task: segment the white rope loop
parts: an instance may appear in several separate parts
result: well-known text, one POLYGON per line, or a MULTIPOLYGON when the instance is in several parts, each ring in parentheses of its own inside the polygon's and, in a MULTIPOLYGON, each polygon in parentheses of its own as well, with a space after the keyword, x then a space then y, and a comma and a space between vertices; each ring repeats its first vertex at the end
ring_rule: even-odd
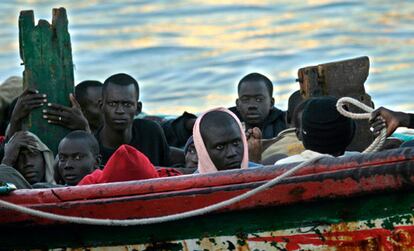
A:
MULTIPOLYGON (((352 119, 369 119, 371 116, 371 112, 375 111, 374 110, 374 109, 370 107, 355 99, 348 97, 343 97, 338 100, 336 105, 338 112, 342 114, 344 116, 348 117, 352 119), (346 103, 352 104, 358 107, 367 112, 368 113, 358 113, 360 114, 350 112, 344 109, 344 107, 346 103)), ((363 152, 364 153, 375 152, 381 149, 381 148, 384 144, 386 139, 386 128, 382 129, 379 136, 375 138, 371 145, 366 148, 363 152)))
POLYGON ((143 225, 161 223, 203 215, 234 204, 248 198, 277 184, 285 178, 291 175, 298 170, 308 165, 312 162, 328 155, 323 155, 302 163, 285 172, 262 185, 230 199, 202 208, 181 213, 171 215, 156 217, 140 219, 117 220, 109 219, 102 219, 88 218, 69 216, 59 215, 38 210, 0 200, 0 206, 9 209, 22 213, 55 221, 63 221, 69 223, 110 226, 126 226, 143 225))

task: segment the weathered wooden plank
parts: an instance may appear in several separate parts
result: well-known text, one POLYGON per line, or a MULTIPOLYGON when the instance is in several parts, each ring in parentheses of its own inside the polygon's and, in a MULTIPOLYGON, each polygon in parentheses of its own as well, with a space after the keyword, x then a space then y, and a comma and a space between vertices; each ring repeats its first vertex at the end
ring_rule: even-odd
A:
MULTIPOLYGON (((371 98, 365 91, 364 84, 368 76, 369 70, 369 59, 367 56, 346 60, 305 67, 298 70, 298 78, 302 95, 306 98, 326 95, 333 96, 338 98, 343 97, 351 97, 360 101, 369 106, 373 105, 371 98)), ((363 151, 366 147, 370 145, 373 140, 372 134, 369 130, 369 126, 368 121, 363 120, 356 121, 357 126, 354 139, 349 146, 347 150, 356 151, 363 151)), ((354 107, 350 107, 350 111, 361 113, 361 109, 354 107)))
MULTIPOLYGON (((41 93, 47 94, 48 102, 69 105, 69 93, 73 92, 74 83, 73 68, 70 37, 68 30, 68 22, 65 8, 53 9, 52 25, 45 20, 40 20, 36 26, 34 24, 34 18, 33 11, 21 11, 19 19, 19 27, 20 55, 25 67, 23 74, 24 87, 36 88, 41 93)), ((67 134, 68 130, 60 126, 48 124, 46 120, 42 117, 42 108, 33 111, 30 116, 26 124, 27 129, 36 134, 50 149, 56 153, 59 140, 67 134)))

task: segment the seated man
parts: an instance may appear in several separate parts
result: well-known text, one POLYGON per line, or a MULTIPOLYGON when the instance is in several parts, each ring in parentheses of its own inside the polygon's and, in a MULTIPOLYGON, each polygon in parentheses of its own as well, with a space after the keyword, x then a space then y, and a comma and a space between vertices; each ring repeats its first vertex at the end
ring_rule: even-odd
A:
POLYGON ((209 173, 224 170, 244 168, 248 168, 248 148, 246 138, 240 122, 234 114, 225 108, 217 108, 209 111, 200 116, 195 123, 193 131, 194 143, 198 157, 198 173, 209 173))
POLYGON ((229 108, 245 125, 245 130, 257 127, 262 131, 262 138, 265 139, 275 138, 282 130, 286 129, 285 113, 274 106, 273 89, 273 84, 268 78, 261 74, 257 73, 250 73, 241 79, 238 85, 238 98, 236 101, 236 107, 229 108))
MULTIPOLYGON (((302 114, 301 135, 303 144, 306 150, 299 154, 282 159, 276 162, 277 165, 282 164, 305 161, 324 154, 335 157, 344 156, 346 147, 351 143, 355 132, 355 124, 353 120, 342 115, 337 111, 336 106, 337 99, 333 97, 318 97, 307 100, 302 114)), ((346 155, 356 154, 354 153, 346 152, 346 155)))
POLYGON ((63 138, 59 144, 58 151, 58 167, 57 172, 64 182, 64 185, 75 186, 87 175, 91 173, 96 169, 99 169, 100 162, 99 145, 95 137, 91 134, 84 131, 72 131, 63 138))
POLYGON ((4 157, 2 161, 2 165, 15 168, 24 178, 31 185, 44 182, 54 184, 54 180, 53 163, 54 159, 53 154, 49 148, 35 135, 27 131, 18 131, 12 136, 6 144, 4 157))
POLYGON ((98 81, 91 80, 87 80, 82 82, 75 86, 75 97, 79 104, 84 115, 88 121, 90 129, 94 134, 103 124, 103 118, 102 113, 99 106, 102 96, 102 83, 98 81))
POLYGON ((105 80, 102 91, 102 99, 100 107, 104 117, 104 123, 102 128, 98 130, 95 134, 100 146, 100 152, 102 159, 104 165, 119 146, 123 144, 128 144, 134 147, 147 156, 153 165, 158 166, 167 166, 170 164, 169 159, 169 148, 162 130, 160 126, 155 122, 142 119, 133 119, 141 109, 142 103, 138 101, 139 97, 139 89, 138 82, 130 76, 121 72, 112 76, 105 80))
MULTIPOLYGON (((131 146, 123 145, 113 154, 102 172, 99 168, 100 159, 98 143, 94 136, 84 131, 73 131, 64 137, 59 145, 59 150, 56 176, 54 177, 62 181, 61 185, 73 186, 76 185, 94 184, 121 181, 137 180, 144 179, 180 175, 181 173, 176 172, 169 175, 168 169, 162 169, 156 170, 147 157, 131 146)), ((5 158, 5 162, 0 167, 0 181, 14 183, 18 189, 31 188, 36 188, 53 187, 58 185, 50 185, 35 183, 33 187, 28 182, 33 180, 31 176, 23 176, 12 168, 8 166, 8 158, 5 158)), ((22 142, 30 147, 34 144, 33 138, 19 132, 18 136, 22 134, 22 142)), ((35 162, 38 158, 34 155, 33 162, 37 168, 39 176, 43 175, 41 162, 35 162)))
MULTIPOLYGON (((256 127, 261 130, 263 139, 270 139, 276 137, 282 130, 286 129, 285 112, 282 111, 274 107, 273 90, 273 83, 265 76, 258 73, 251 73, 242 78, 238 85, 238 98, 236 101, 236 107, 228 108, 245 124, 245 132, 256 127)), ((163 121, 162 126, 167 137, 168 143, 173 146, 182 147, 187 140, 191 135, 193 126, 196 119, 195 115, 186 112, 181 116, 172 120, 163 121)), ((301 98, 296 95, 295 98, 301 98)))
MULTIPOLYGON (((305 150, 301 141, 302 140, 301 131, 301 119, 304 108, 306 104, 306 100, 296 106, 296 108, 292 114, 291 123, 289 124, 290 128, 284 130, 275 138, 263 143, 265 149, 262 154, 262 160, 264 161, 269 158, 273 155, 277 154, 281 154, 289 156, 299 154, 305 150), (264 145, 267 144, 267 147, 264 145)), ((276 162, 273 160, 272 164, 276 162)))

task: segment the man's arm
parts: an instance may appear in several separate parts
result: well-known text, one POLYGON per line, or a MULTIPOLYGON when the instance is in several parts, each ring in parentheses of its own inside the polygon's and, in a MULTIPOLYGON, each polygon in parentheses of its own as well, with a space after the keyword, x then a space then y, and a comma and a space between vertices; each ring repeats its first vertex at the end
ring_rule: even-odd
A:
POLYGON ((0 166, 0 180, 1 182, 10 183, 14 184, 17 188, 18 189, 29 189, 33 188, 31 186, 23 176, 16 170, 12 167, 2 164, 0 166))
POLYGON ((25 131, 20 131, 15 133, 5 145, 4 150, 4 156, 1 163, 8 166, 14 167, 17 160, 21 148, 24 147, 28 148, 30 151, 37 148, 37 144, 35 139, 25 131))
POLYGON ((399 127, 403 127, 414 128, 414 114, 393 111, 383 107, 381 107, 372 112, 371 117, 369 121, 373 130, 374 135, 377 136, 382 129, 386 126, 387 130, 387 136, 389 136, 399 127), (383 123, 385 120, 385 125, 379 127, 379 124, 383 123), (382 119, 379 118, 382 117, 382 119))

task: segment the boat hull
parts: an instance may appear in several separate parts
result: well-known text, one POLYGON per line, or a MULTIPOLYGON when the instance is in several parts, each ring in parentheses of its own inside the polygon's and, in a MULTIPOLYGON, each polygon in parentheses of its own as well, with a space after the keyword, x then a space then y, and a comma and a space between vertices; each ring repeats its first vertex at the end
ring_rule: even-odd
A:
MULTIPOLYGON (((257 250, 281 249, 288 250, 413 250, 414 225, 412 210, 414 199, 414 180, 413 151, 406 149, 339 160, 322 160, 299 171, 293 176, 266 191, 214 213, 182 220, 142 226, 110 227, 70 224, 32 217, 4 209, 0 210, 0 246, 6 248, 82 248, 105 247, 113 249, 146 250, 257 250)), ((236 196, 263 184, 292 166, 285 166, 281 168, 268 168, 228 172, 220 174, 176 177, 163 179, 59 189, 48 189, 36 191, 19 191, 1 198, 8 201, 59 214, 87 217, 124 219, 154 217, 192 210, 236 196)))

